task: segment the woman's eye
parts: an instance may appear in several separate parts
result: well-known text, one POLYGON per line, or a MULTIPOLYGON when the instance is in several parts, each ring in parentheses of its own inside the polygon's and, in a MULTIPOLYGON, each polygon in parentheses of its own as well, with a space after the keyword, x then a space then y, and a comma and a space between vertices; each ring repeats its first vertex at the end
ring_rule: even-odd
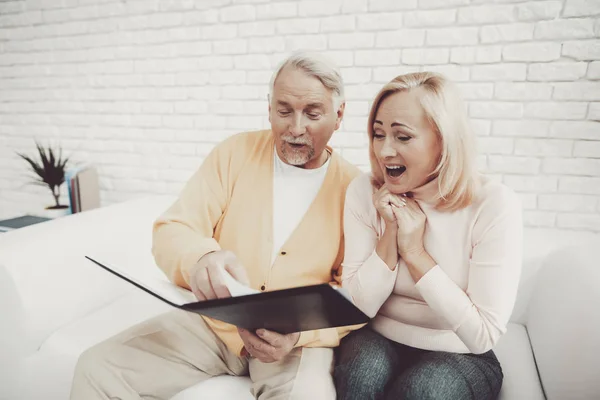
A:
POLYGON ((411 138, 412 137, 402 136, 398 136, 397 139, 403 142, 406 142, 410 140, 411 138))
POLYGON ((374 139, 381 139, 385 138, 385 135, 383 135, 379 133, 374 133, 373 135, 374 139))

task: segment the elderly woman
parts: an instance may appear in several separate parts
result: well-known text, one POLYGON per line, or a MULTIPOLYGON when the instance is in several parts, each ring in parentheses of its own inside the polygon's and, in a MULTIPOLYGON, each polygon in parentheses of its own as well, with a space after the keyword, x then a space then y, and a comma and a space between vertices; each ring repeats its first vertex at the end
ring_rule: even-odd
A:
POLYGON ((352 333, 340 344, 334 375, 339 399, 492 399, 498 397, 503 377, 501 367, 492 349, 505 331, 515 301, 521 265, 522 220, 520 203, 516 194, 504 185, 478 174, 473 146, 474 139, 462 104, 453 85, 439 74, 424 72, 399 76, 384 86, 373 102, 368 124, 372 173, 357 177, 348 188, 344 213, 345 251, 342 280, 358 307, 373 319, 369 326, 352 333))

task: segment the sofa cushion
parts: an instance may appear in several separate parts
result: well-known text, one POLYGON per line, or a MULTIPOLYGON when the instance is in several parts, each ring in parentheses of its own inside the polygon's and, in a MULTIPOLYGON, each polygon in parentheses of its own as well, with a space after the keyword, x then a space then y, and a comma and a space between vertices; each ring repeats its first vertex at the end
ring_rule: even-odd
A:
POLYGON ((48 337, 41 347, 40 351, 61 354, 68 354, 76 357, 90 347, 121 332, 126 329, 162 313, 173 310, 173 308, 148 294, 132 286, 128 293, 98 310, 75 321, 68 325, 61 328, 48 337))
POLYGON ((253 400, 254 398, 251 394, 251 382, 249 377, 236 377, 224 375, 212 378, 183 391, 170 400, 196 400, 200 399, 213 400, 233 399, 238 400, 253 400))
POLYGON ((563 249, 553 253, 547 259, 537 278, 536 286, 531 299, 527 325, 545 393, 549 399, 587 399, 598 398, 600 391, 600 381, 598 373, 598 358, 600 354, 600 312, 596 309, 600 302, 600 239, 591 242, 563 249))
MULTIPOLYGON (((123 296, 104 307, 60 329, 51 335, 43 344, 40 351, 26 360, 23 376, 24 381, 36 382, 36 385, 22 388, 23 399, 33 400, 42 399, 63 399, 68 398, 75 366, 79 355, 88 348, 140 322, 174 309, 137 288, 132 287, 128 294, 123 296)), ((187 389, 174 398, 178 400, 193 399, 252 399, 250 392, 250 380, 246 377, 232 377, 224 376, 208 380, 187 389)))
POLYGON ((499 400, 514 400, 518 399, 537 400, 544 400, 545 398, 538 375, 534 358, 526 329, 523 325, 515 323, 509 323, 507 331, 497 344, 494 351, 501 364, 504 376, 504 378, 499 400))
POLYGON ((522 269, 516 302, 511 317, 511 321, 526 325, 527 319, 528 306, 537 277, 537 273, 543 264, 544 260, 551 252, 564 247, 568 243, 578 243, 587 242, 596 238, 600 238, 600 234, 593 232, 561 230, 542 228, 526 228, 524 231, 523 260, 522 269))
POLYGON ((4 265, 14 281, 21 297, 26 318, 25 322, 29 338, 29 351, 33 352, 51 333, 84 315, 107 304, 124 294, 129 285, 115 280, 113 276, 98 268, 89 267, 84 257, 89 251, 101 248, 116 250, 131 247, 142 249, 143 253, 150 253, 152 221, 174 200, 169 196, 155 196, 131 201, 68 216, 0 234, 0 264, 4 265))
POLYGON ((161 313, 168 311, 171 307, 136 288, 128 287, 124 295, 88 315, 76 320, 52 333, 43 343, 38 351, 26 359, 23 364, 21 398, 29 400, 54 399, 68 399, 75 366, 79 355, 88 348, 134 325, 161 313), (28 385, 27 382, 36 382, 36 385, 28 385))
MULTIPOLYGON (((76 359, 70 356, 40 352, 27 359, 25 363, 26 369, 22 372, 20 389, 17 394, 9 397, 0 397, 3 400, 63 400, 69 398, 70 390, 76 359), (35 385, 30 384, 35 381, 35 385)), ((225 399, 246 400, 252 400, 254 396, 250 394, 251 383, 249 377, 218 376, 188 388, 172 398, 174 400, 221 400, 225 399)))
POLYGON ((19 375, 19 363, 26 353, 26 343, 24 340, 23 311, 21 305, 21 301, 12 278, 8 273, 4 266, 0 264, 0 319, 2 326, 2 332, 0 335, 0 399, 9 399, 13 398, 17 392, 15 381, 19 375))

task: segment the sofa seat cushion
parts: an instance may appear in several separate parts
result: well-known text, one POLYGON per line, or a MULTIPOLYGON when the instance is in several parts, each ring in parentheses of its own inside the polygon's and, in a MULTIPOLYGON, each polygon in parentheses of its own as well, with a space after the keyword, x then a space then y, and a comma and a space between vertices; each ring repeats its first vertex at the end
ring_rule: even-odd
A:
POLYGON ((131 326, 164 312, 169 311, 171 307, 136 288, 128 287, 125 295, 118 298, 107 305, 98 309, 91 313, 76 320, 52 333, 44 342, 38 351, 26 358, 22 363, 21 380, 21 387, 22 399, 32 400, 45 399, 68 399, 75 366, 79 355, 88 348, 115 335, 131 326), (29 382, 36 382, 30 386, 29 382))
POLYGON ((499 400, 513 400, 517 399, 538 400, 544 400, 545 398, 541 384, 538 376, 537 369, 533 353, 531 348, 528 334, 525 326, 515 323, 509 323, 506 334, 502 337, 494 349, 496 355, 501 364, 504 376, 504 378, 499 400))
POLYGON ((34 352, 52 333, 110 303, 123 294, 128 285, 85 260, 84 256, 100 251, 110 251, 119 260, 129 260, 129 255, 144 255, 150 253, 153 220, 164 211, 173 200, 170 196, 147 197, 71 215, 0 234, 0 262, 11 276, 21 300, 25 318, 24 324, 27 331, 27 346, 30 353, 34 352))
POLYGON ((175 309, 148 294, 132 286, 125 295, 92 313, 77 320, 50 335, 40 348, 41 351, 59 354, 67 354, 77 357, 85 350, 133 326, 157 315, 175 309))
MULTIPOLYGON (((128 294, 119 298, 108 305, 54 332, 43 344, 37 353, 31 356, 24 362, 23 381, 36 382, 36 385, 23 388, 23 399, 59 399, 68 398, 73 374, 79 355, 88 348, 109 338, 138 323, 173 309, 173 308, 136 288, 132 287, 128 294)), ((210 379, 185 390, 174 398, 178 400, 195 399, 252 399, 250 392, 250 380, 246 377, 236 377, 223 376, 210 379)))
POLYGON ((213 400, 231 399, 240 400, 253 400, 254 398, 251 393, 251 381, 249 377, 237 377, 224 375, 215 377, 191 387, 174 396, 171 400, 196 400, 200 399, 213 400))

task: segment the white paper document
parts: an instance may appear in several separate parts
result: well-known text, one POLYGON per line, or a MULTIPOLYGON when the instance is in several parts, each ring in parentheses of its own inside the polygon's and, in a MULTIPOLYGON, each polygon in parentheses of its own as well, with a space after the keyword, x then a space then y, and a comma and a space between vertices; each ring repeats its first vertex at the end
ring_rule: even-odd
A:
POLYGON ((339 293, 352 303, 354 304, 352 297, 347 289, 337 285, 332 285, 333 288, 339 293))
POLYGON ((251 288, 242 284, 236 280, 223 268, 221 270, 224 281, 232 297, 243 296, 243 295, 256 294, 261 292, 251 288))

